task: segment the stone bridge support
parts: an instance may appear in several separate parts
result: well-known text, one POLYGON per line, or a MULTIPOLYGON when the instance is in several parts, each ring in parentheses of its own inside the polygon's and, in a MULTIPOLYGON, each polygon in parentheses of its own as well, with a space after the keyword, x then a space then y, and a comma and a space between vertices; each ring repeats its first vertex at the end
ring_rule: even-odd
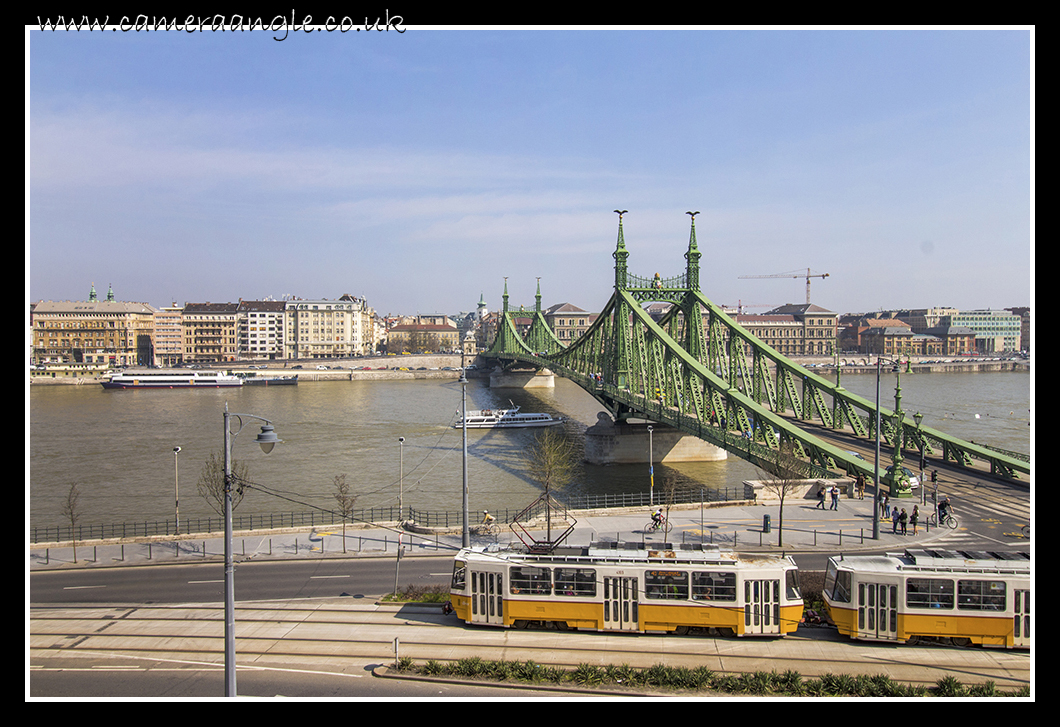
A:
POLYGON ((607 414, 601 413, 597 423, 585 431, 585 460, 592 464, 649 463, 649 445, 652 463, 719 461, 727 459, 728 454, 725 450, 665 425, 651 424, 653 430, 649 436, 648 423, 631 424, 624 422, 614 423, 607 414))

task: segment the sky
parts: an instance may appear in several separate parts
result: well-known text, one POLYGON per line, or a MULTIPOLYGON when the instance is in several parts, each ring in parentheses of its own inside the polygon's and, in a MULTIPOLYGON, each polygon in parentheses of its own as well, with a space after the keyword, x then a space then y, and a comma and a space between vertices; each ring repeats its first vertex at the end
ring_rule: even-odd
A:
POLYGON ((512 304, 532 306, 539 282, 545 307, 566 301, 592 312, 603 308, 612 292, 619 208, 632 274, 672 276, 684 272, 691 211, 695 211, 703 293, 717 304, 746 306, 749 313, 805 300, 805 269, 828 278, 811 278, 812 302, 838 313, 936 306, 994 309, 1032 304, 1034 253, 1034 29, 457 28, 408 25, 365 32, 69 31, 26 29, 26 284, 28 300, 86 300, 90 289, 157 306, 195 302, 363 296, 380 315, 472 311, 481 298, 498 310, 506 278, 512 304), (786 273, 790 278, 740 279, 786 273))

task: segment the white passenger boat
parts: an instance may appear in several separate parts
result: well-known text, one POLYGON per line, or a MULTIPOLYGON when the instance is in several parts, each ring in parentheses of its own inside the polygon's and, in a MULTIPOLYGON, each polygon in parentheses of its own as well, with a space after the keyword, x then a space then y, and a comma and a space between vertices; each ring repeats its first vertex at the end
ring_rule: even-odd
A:
MULTIPOLYGON (((491 409, 468 411, 466 415, 466 422, 467 428, 520 428, 553 426, 562 423, 564 419, 545 413, 521 413, 518 406, 508 409, 491 409)), ((459 419, 453 428, 462 428, 465 420, 459 419)))
POLYGON ((219 372, 200 372, 162 371, 147 370, 149 371, 130 371, 114 374, 110 379, 101 382, 104 389, 161 389, 238 387, 243 385, 243 379, 219 372))

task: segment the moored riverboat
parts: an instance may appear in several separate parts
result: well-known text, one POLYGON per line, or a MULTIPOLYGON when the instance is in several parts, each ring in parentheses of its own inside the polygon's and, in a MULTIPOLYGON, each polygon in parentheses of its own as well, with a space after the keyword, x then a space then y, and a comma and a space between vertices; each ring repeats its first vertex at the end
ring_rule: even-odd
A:
POLYGON ((104 389, 158 389, 239 387, 243 385, 243 378, 218 372, 142 371, 128 371, 115 374, 101 383, 104 389))

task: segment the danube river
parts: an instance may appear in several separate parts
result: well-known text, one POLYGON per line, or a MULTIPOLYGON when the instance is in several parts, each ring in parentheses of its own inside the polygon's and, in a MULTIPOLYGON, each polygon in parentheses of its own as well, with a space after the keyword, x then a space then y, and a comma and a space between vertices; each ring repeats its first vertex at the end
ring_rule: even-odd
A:
MULTIPOLYGON (((238 514, 335 510, 333 479, 343 473, 357 496, 357 509, 399 504, 430 511, 459 511, 462 486, 462 433, 452 427, 461 405, 461 386, 455 379, 303 382, 296 386, 252 387, 225 390, 107 391, 98 385, 29 387, 27 488, 31 526, 62 525, 61 505, 72 483, 80 488, 81 525, 172 519, 177 489, 181 519, 215 514, 195 489, 204 459, 223 450, 223 413, 226 401, 230 411, 271 419, 282 442, 266 457, 254 443, 261 423, 251 419, 234 441, 234 458, 247 463, 249 479, 273 491, 252 490, 238 507, 238 514)), ((903 411, 924 414, 924 424, 961 438, 1014 451, 1031 452, 1031 376, 1028 372, 903 374, 901 378, 903 411)), ((520 509, 542 493, 537 484, 527 478, 520 457, 535 430, 468 430, 468 476, 471 511, 520 509)), ((603 408, 572 382, 557 377, 555 390, 490 390, 485 379, 468 381, 467 409, 509 406, 509 399, 526 411, 546 411, 568 419, 562 429, 579 444, 603 408)), ((655 487, 668 478, 712 488, 733 487, 762 475, 752 466, 732 456, 726 461, 656 466, 655 487)), ((581 475, 568 491, 574 494, 648 491, 648 465, 583 466, 581 475)), ((876 388, 875 374, 843 375, 843 388, 873 401, 876 388)), ((886 372, 881 381, 881 401, 893 407, 895 375, 886 372)))

